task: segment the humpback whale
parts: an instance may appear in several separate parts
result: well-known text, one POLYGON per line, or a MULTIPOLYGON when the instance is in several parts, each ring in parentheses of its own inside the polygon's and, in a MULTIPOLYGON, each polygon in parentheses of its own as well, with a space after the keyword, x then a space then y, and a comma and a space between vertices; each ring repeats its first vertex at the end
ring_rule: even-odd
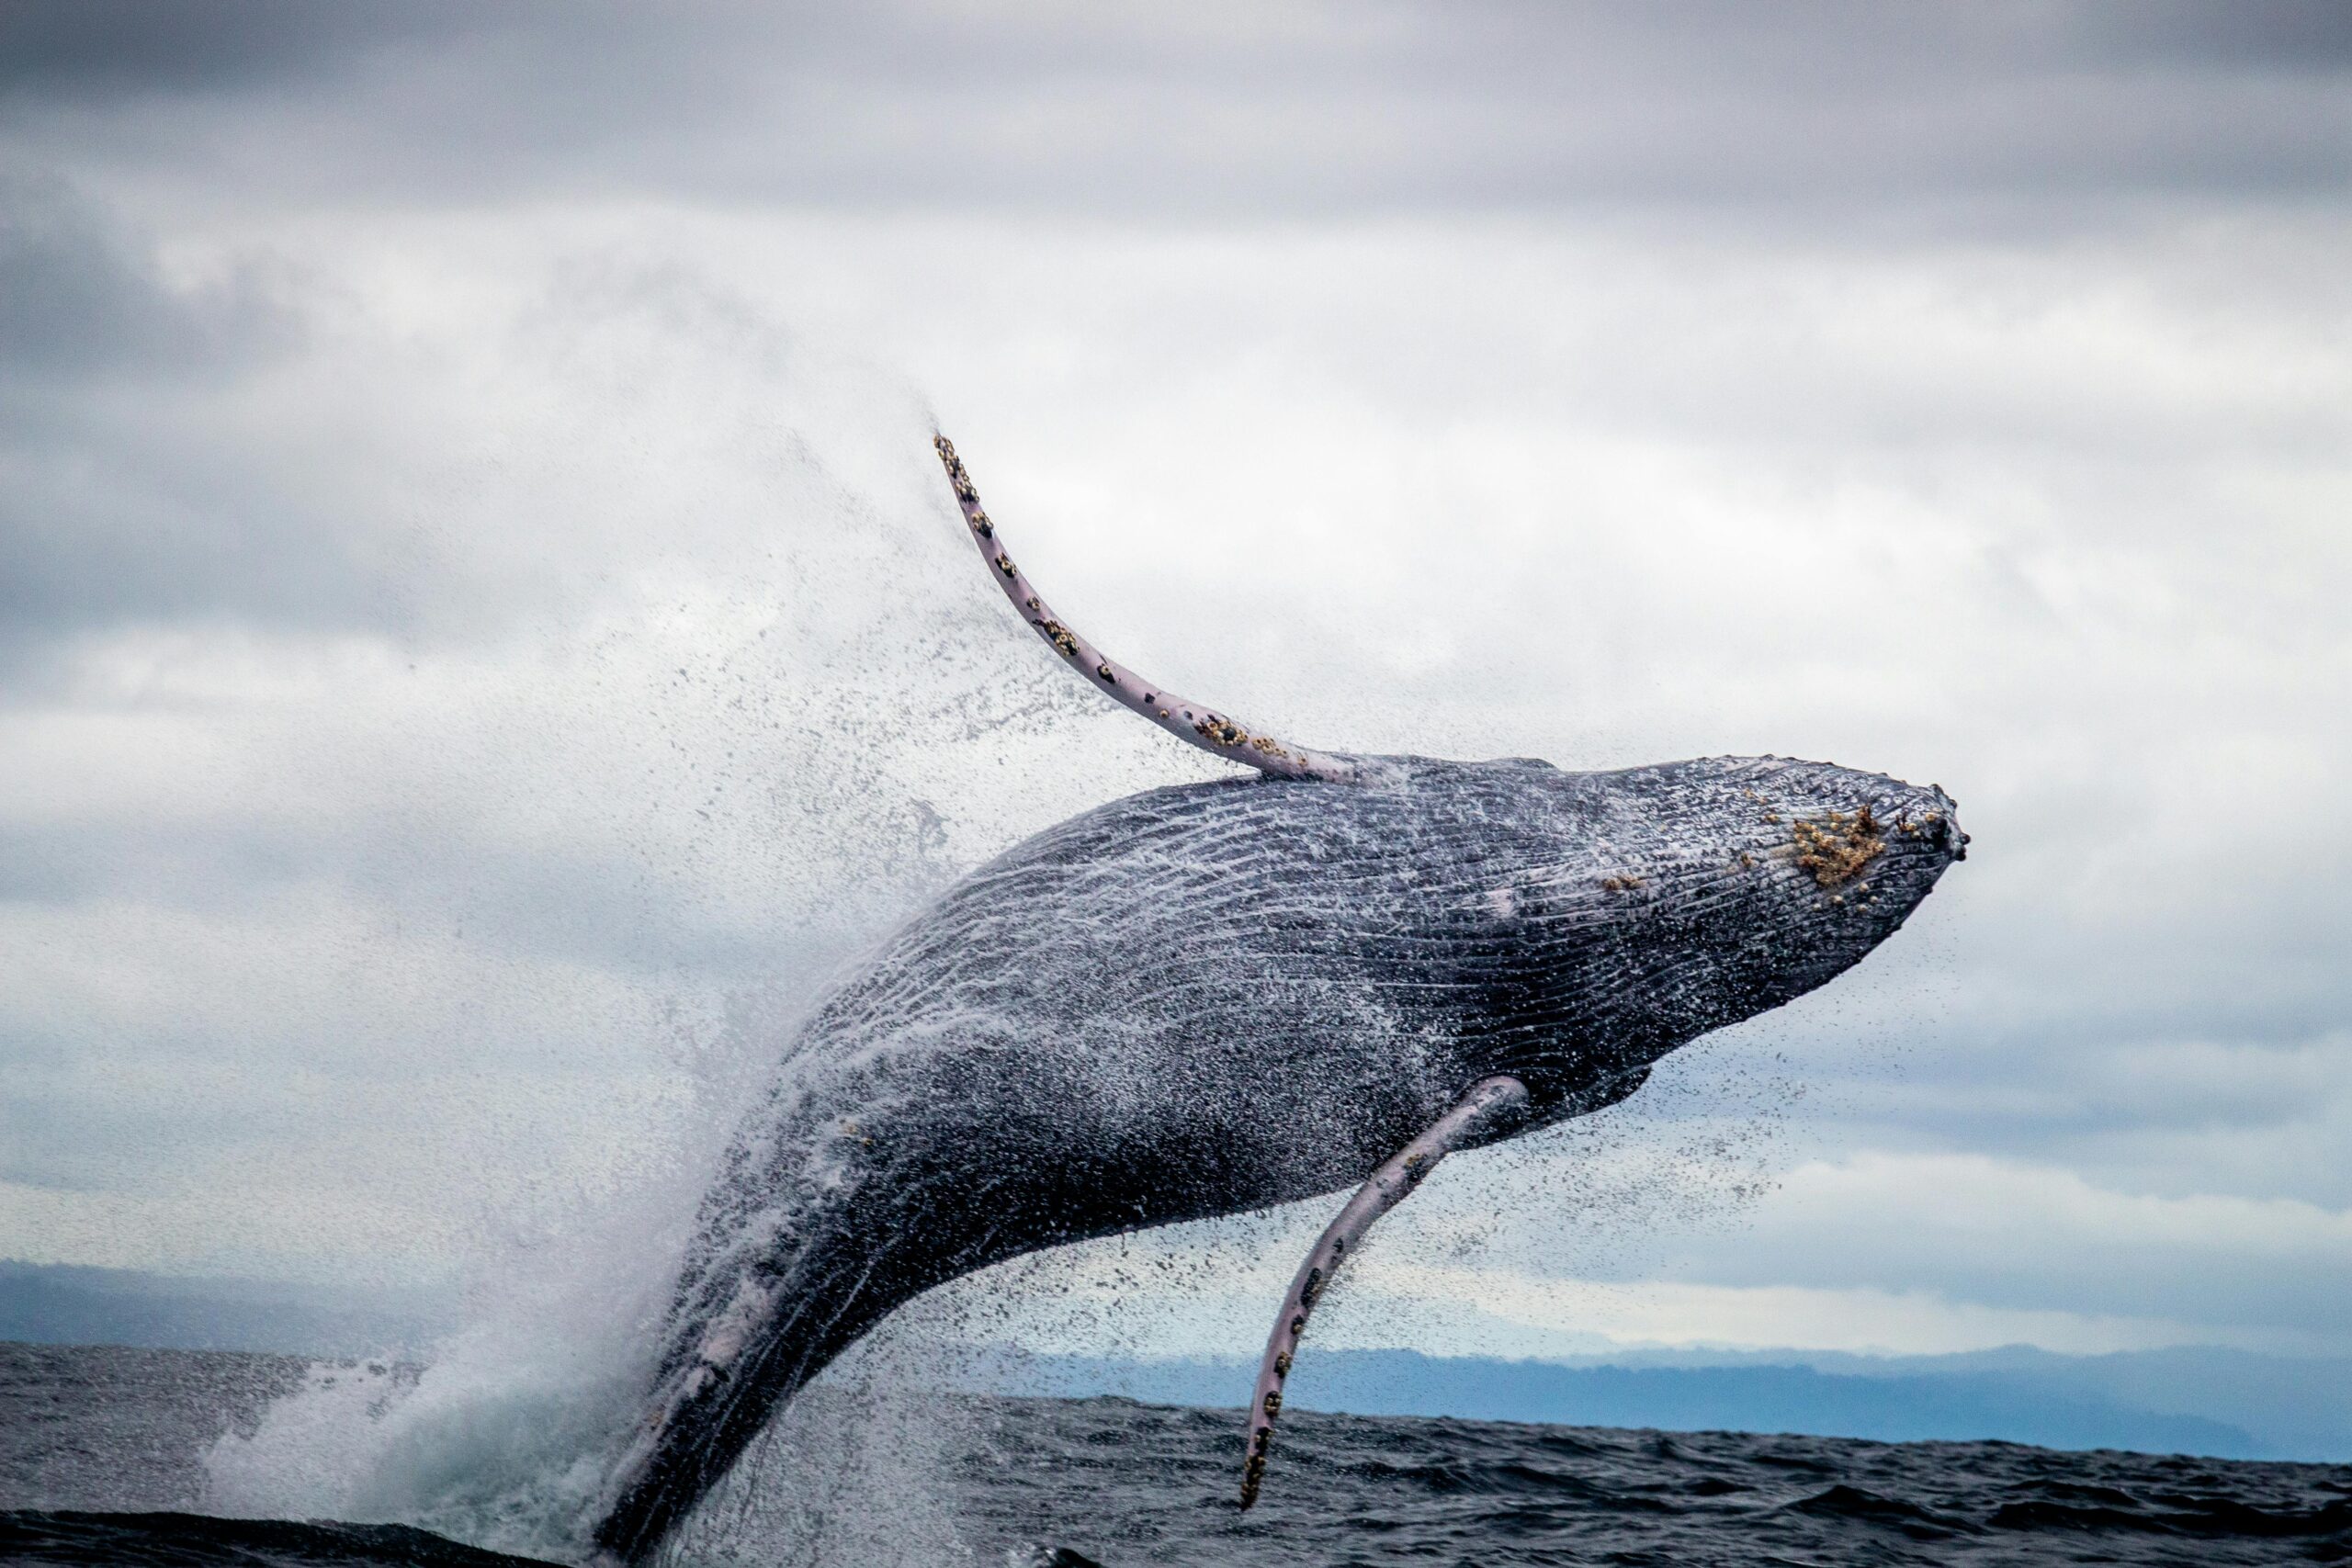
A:
POLYGON ((1827 983, 1893 934, 1968 844, 1943 791, 1816 761, 1724 756, 1603 773, 1566 772, 1539 761, 1349 755, 1300 747, 1148 682, 1055 615, 1012 557, 953 445, 934 443, 971 538, 1024 621, 1092 686, 1181 739, 1250 768, 1244 776, 1137 793, 1050 828, 969 874, 839 978, 780 1051, 774 1088, 746 1116, 699 1211, 638 1425, 622 1441, 587 1528, 601 1557, 628 1563, 649 1557, 785 1402, 895 1308, 931 1288, 1013 1256, 1095 1235, 1251 1210, 1359 1187, 1308 1254, 1275 1316, 1240 1449, 1242 1507, 1263 1483, 1283 1383, 1319 1293, 1372 1223, 1448 1155, 1588 1113, 1633 1094, 1666 1052, 1827 983))

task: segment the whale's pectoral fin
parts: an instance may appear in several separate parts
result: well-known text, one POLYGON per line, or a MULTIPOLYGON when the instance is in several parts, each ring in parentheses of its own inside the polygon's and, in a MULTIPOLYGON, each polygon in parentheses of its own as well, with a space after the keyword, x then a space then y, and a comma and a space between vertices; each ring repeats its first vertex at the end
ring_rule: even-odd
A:
POLYGON ((1267 1466, 1272 1426, 1281 1407, 1283 1389, 1310 1313, 1344 1258, 1351 1255, 1374 1223, 1408 1196, 1447 1154, 1525 1109, 1530 1096, 1518 1077, 1499 1076, 1480 1081, 1438 1120, 1374 1173, 1317 1238, 1286 1293, 1264 1352, 1250 1406, 1240 1507, 1246 1511, 1256 1501, 1267 1466))
POLYGON ((966 521, 986 563, 1017 611, 1048 644, 1089 679, 1094 688, 1181 739, 1223 758, 1279 777, 1337 783, 1365 782, 1377 771, 1362 760, 1283 742, 1261 732, 1255 733, 1222 713, 1180 696, 1116 662, 1055 615, 1006 550, 1000 530, 983 509, 963 461, 944 434, 934 434, 934 446, 966 521))

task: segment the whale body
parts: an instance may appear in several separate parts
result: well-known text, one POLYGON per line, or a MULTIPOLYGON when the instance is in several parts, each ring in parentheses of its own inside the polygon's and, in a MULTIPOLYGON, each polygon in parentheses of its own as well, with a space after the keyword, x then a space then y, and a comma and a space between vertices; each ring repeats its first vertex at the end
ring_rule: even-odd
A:
POLYGON ((1361 1183, 1476 1084, 1504 1074, 1526 1088, 1520 1133, 1622 1100, 1667 1051, 1814 989, 1852 965, 1899 928, 1967 843, 1943 791, 1817 762, 1724 757, 1605 773, 1564 772, 1538 761, 1461 762, 1409 757, 1348 759, 1350 783, 1265 776, 1148 791, 1059 823, 972 873, 868 954, 783 1044, 775 1089, 746 1119, 701 1210, 640 1423, 613 1471, 591 1535, 607 1556, 644 1557, 737 1459, 777 1406, 899 1304, 944 1282, 1019 1254, 1112 1232, 1265 1208, 1361 1183))

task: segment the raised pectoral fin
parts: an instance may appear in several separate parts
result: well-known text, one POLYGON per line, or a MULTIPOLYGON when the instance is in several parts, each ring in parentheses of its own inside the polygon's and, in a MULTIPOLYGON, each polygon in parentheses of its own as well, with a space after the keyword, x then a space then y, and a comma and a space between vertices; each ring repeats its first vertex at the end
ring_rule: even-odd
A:
POLYGON ((1218 756, 1275 776, 1335 783, 1359 782, 1367 776, 1367 765, 1361 760, 1303 747, 1252 731, 1220 712, 1172 694, 1113 660, 1054 615, 1004 547, 1001 533, 982 507, 966 468, 951 442, 937 434, 933 443, 970 532, 991 572, 1020 615, 1097 690, 1178 738, 1218 756))
POLYGON ((1319 1235, 1287 1292, 1266 1346, 1250 1405, 1240 1506, 1245 1511, 1254 1504, 1264 1476, 1273 1423, 1281 1409, 1282 1391, 1310 1314, 1343 1259, 1351 1255, 1374 1223, 1410 1194, 1443 1157, 1501 1119, 1521 1112, 1528 1103, 1528 1090, 1517 1077, 1500 1076, 1480 1081, 1432 1124, 1374 1173, 1319 1235))

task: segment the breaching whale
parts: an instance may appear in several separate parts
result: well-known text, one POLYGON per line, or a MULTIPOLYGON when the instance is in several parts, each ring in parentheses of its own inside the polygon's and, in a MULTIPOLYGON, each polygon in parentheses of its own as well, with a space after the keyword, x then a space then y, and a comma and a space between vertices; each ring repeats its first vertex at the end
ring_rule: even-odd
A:
POLYGON ((1276 1316, 1243 1440, 1241 1506, 1257 1495, 1291 1359, 1321 1289, 1369 1225, 1447 1154, 1589 1112, 1631 1095, 1667 1051, 1817 987, 1855 964, 1900 926, 1968 843, 1942 791, 1831 765, 1774 758, 1714 758, 1604 773, 1566 773, 1542 761, 1348 756, 1281 741, 1135 675, 1056 617, 1012 559, 951 443, 935 442, 971 536, 1023 617, 1096 688, 1182 739, 1252 768, 1255 775, 1147 791, 1063 821, 979 867, 883 942, 826 994, 783 1051, 775 1088, 744 1122, 700 1211, 639 1423, 611 1468, 589 1529, 601 1554, 628 1562, 648 1556, 738 1457, 777 1407, 895 1308, 930 1288, 1016 1255, 1094 1235, 1267 1207, 1363 1184, 1309 1253, 1276 1316))

